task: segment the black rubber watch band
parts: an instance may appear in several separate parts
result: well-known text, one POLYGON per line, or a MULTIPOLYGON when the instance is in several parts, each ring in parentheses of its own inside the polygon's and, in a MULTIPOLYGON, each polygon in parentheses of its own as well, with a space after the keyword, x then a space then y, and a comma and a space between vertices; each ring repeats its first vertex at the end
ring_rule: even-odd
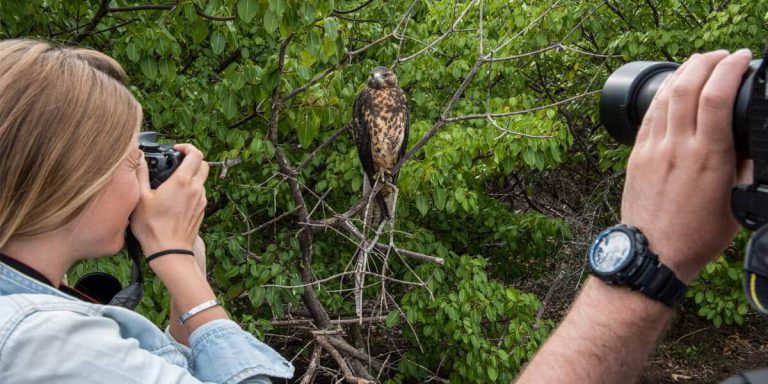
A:
POLYGON ((671 307, 677 306, 684 297, 687 287, 683 282, 679 280, 672 270, 659 262, 649 264, 647 270, 649 271, 650 281, 642 282, 637 289, 652 299, 659 301, 671 307))

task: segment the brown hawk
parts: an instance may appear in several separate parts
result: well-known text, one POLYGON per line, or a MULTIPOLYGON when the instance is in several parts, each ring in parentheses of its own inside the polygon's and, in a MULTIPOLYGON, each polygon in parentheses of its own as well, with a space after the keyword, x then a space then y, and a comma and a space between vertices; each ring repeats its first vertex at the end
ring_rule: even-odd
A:
MULTIPOLYGON (((398 175, 391 172, 394 166, 405 154, 409 138, 409 112, 405 95, 398 85, 396 75, 388 68, 380 66, 373 69, 367 83, 367 87, 361 91, 355 100, 353 114, 353 125, 359 157, 365 174, 364 194, 379 182, 394 184, 398 175)), ((394 213, 394 189, 386 184, 373 199, 377 202, 367 209, 366 222, 375 228, 386 218, 391 218, 394 213)))

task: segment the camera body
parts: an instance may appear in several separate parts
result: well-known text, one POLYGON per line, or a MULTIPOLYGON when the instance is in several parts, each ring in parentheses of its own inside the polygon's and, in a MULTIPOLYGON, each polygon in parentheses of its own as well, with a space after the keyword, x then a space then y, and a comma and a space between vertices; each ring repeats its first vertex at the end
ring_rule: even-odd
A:
POLYGON ((163 182, 167 180, 181 163, 183 159, 184 154, 174 149, 172 144, 161 144, 157 143, 157 132, 141 132, 139 135, 139 148, 143 153, 148 166, 150 185, 152 189, 158 188, 163 182))

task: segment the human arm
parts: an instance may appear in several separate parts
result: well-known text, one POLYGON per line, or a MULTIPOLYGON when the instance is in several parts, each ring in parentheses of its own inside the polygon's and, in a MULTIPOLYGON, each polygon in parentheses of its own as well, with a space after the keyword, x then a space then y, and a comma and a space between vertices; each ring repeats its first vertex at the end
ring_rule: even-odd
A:
MULTIPOLYGON (((729 55, 724 50, 694 56, 671 76, 657 93, 639 132, 627 168, 627 177, 622 202, 622 222, 639 228, 648 238, 651 249, 659 255, 660 261, 672 269, 683 282, 690 283, 707 262, 715 258, 734 237, 739 227, 731 213, 729 203, 730 190, 746 167, 737 163, 731 130, 732 109, 737 89, 751 57, 748 51, 729 55)), ((590 278, 563 322, 537 354, 519 378, 517 383, 626 383, 636 379, 646 359, 671 317, 673 310, 637 292, 618 287, 608 286, 594 278, 590 278)))
MULTIPOLYGON (((206 278, 205 269, 205 247, 198 235, 206 203, 204 183, 208 174, 208 164, 202 161, 202 153, 190 145, 177 145, 176 149, 184 153, 184 159, 173 175, 156 190, 150 189, 146 164, 143 160, 137 172, 142 188, 141 199, 132 216, 131 226, 146 255, 168 249, 193 249, 196 257, 180 254, 169 254, 150 261, 150 266, 169 291, 171 296, 171 315, 170 338, 181 351, 186 345, 195 350, 197 342, 203 345, 193 359, 207 366, 199 374, 209 374, 220 369, 225 369, 234 362, 243 366, 243 373, 252 372, 280 377, 290 377, 294 368, 268 347, 260 343, 233 323, 221 306, 209 308, 191 317, 183 324, 178 323, 178 316, 200 304, 216 298, 206 278), (226 343, 215 337, 196 337, 202 330, 210 330, 213 335, 229 335, 234 342, 226 343), (227 359, 227 364, 216 364, 217 360, 227 359)), ((192 367, 193 373, 201 364, 192 367)))
MULTIPOLYGON (((204 183, 208 175, 209 168, 200 151, 188 144, 179 144, 174 148, 184 154, 184 159, 169 179, 155 190, 150 189, 147 165, 143 158, 137 172, 141 189, 141 198, 132 216, 131 228, 141 244, 145 255, 169 249, 180 249, 191 250, 195 243, 204 214, 206 202, 204 183)), ((169 291, 171 296, 175 313, 183 313, 203 302, 215 299, 215 295, 194 258, 181 254, 169 254, 153 260, 150 266, 169 291)), ((221 306, 215 306, 192 317, 179 329, 173 329, 184 339, 197 328, 210 321, 229 318, 221 306)))

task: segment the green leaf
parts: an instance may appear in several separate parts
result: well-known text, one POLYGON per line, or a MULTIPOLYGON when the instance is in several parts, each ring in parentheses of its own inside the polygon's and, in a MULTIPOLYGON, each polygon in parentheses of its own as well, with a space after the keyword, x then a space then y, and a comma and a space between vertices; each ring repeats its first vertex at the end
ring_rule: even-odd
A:
POLYGON ((441 211, 444 210, 448 194, 447 190, 443 188, 436 188, 433 193, 433 198, 436 208, 441 211))
POLYGON ((266 289, 259 287, 253 287, 249 292, 248 296, 251 303, 254 308, 261 306, 264 302, 266 297, 266 289))
POLYGON ((265 12, 264 17, 264 28, 267 33, 270 34, 274 33, 277 29, 279 25, 280 21, 280 17, 276 14, 270 9, 265 12))
POLYGON ((238 15, 242 21, 247 23, 251 21, 256 15, 259 9, 259 5, 257 0, 239 0, 237 6, 238 15))
POLYGON ((305 25, 309 25, 313 23, 315 18, 316 10, 315 6, 310 2, 305 1, 302 8, 302 21, 305 25))
POLYGON ((158 66, 159 67, 159 71, 162 76, 168 78, 170 78, 175 75, 176 71, 176 69, 172 61, 167 59, 161 59, 158 66))
POLYGON ((304 124, 300 124, 297 128, 298 132, 299 143, 305 148, 308 148, 311 144, 315 137, 318 132, 318 126, 314 123, 312 119, 305 119, 304 124))
POLYGON ((126 54, 129 59, 130 60, 134 62, 138 62, 141 56, 141 54, 135 44, 131 43, 129 43, 126 48, 126 54))
POLYGON ((286 9, 287 3, 286 5, 286 0, 269 0, 269 10, 273 12, 277 15, 278 15, 282 16, 286 9))
POLYGON ((200 44, 208 35, 209 31, 209 27, 208 23, 201 19, 202 20, 198 20, 192 24, 191 29, 192 41, 196 44, 200 44))
POLYGON ((427 198, 422 194, 420 194, 416 196, 416 206, 422 216, 426 216, 428 209, 427 198))
POLYGON ((233 92, 229 92, 222 101, 222 107, 221 109, 227 119, 232 119, 236 116, 239 111, 239 99, 237 95, 233 92))
POLYGON ((498 371, 496 367, 490 366, 487 371, 489 379, 492 381, 496 381, 496 380, 498 377, 498 371))
POLYGON ((326 18, 324 24, 325 36, 330 39, 335 40, 338 36, 338 24, 335 18, 326 18))
POLYGON ((308 34, 307 49, 309 53, 313 55, 317 55, 320 51, 321 47, 321 43, 319 34, 313 28, 308 34))
POLYGON ((226 40, 223 34, 218 31, 214 31, 211 37, 211 46, 213 53, 217 55, 222 53, 224 51, 226 44, 226 40))
POLYGON ((390 311, 386 318, 385 322, 385 326, 389 328, 393 327, 398 321, 400 317, 400 315, 399 311, 393 310, 394 311, 390 311))
POLYGON ((155 60, 149 57, 145 57, 145 58, 141 60, 140 65, 141 70, 144 75, 147 79, 152 80, 156 78, 157 72, 157 64, 155 60))

